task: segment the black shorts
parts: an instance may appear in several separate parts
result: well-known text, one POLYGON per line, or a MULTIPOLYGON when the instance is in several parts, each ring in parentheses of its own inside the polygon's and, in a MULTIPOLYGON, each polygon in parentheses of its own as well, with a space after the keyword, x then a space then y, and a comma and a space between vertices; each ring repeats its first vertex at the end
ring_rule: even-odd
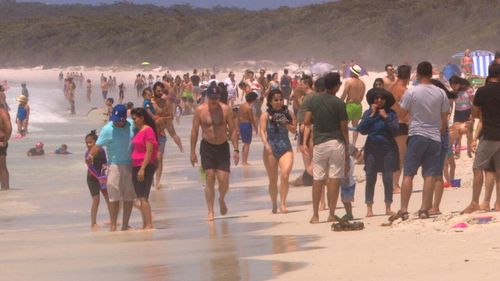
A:
POLYGON ((8 143, 6 143, 5 146, 1 147, 0 148, 0 156, 7 156, 8 143))
POLYGON ((485 168, 485 171, 492 172, 496 172, 495 162, 493 158, 492 158, 489 163, 488 165, 489 166, 485 168))
POLYGON ((207 141, 203 139, 200 144, 200 149, 201 163, 204 170, 220 170, 225 171, 229 173, 230 171, 230 158, 229 143, 227 142, 220 144, 216 145, 208 143, 207 141))
POLYGON ((138 181, 137 174, 141 167, 140 166, 134 167, 132 169, 132 183, 133 183, 136 195, 139 198, 148 198, 150 193, 151 188, 153 181, 154 176, 156 169, 156 165, 151 163, 146 166, 144 175, 144 179, 142 182, 138 181))
POLYGON ((407 137, 409 130, 408 124, 404 123, 399 123, 399 131, 394 137, 402 136, 406 135, 407 137))
POLYGON ((91 175, 88 175, 87 178, 87 184, 92 197, 97 196, 98 196, 100 191, 101 193, 102 191, 103 195, 107 195, 107 190, 105 189, 101 189, 101 186, 99 182, 96 178, 91 175))
POLYGON ((465 122, 470 121, 471 111, 471 109, 467 109, 469 110, 458 111, 460 110, 455 110, 454 113, 454 123, 461 123, 465 122))

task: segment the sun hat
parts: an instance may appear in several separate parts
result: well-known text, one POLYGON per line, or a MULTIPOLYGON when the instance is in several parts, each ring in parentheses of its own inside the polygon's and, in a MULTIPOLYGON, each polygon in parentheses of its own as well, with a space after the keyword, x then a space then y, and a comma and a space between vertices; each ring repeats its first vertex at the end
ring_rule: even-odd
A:
POLYGON ((360 66, 358 65, 354 65, 350 67, 350 69, 351 73, 352 73, 358 76, 361 76, 361 72, 362 70, 360 66))
POLYGON ((117 104, 113 109, 113 111, 110 119, 111 119, 112 122, 118 122, 125 121, 127 117, 127 110, 126 106, 122 104, 117 104))
POLYGON ((391 107, 395 104, 395 100, 392 94, 386 90, 382 88, 372 88, 367 92, 366 97, 367 101, 369 105, 373 104, 375 100, 375 97, 380 96, 382 96, 385 100, 385 107, 391 107))
POLYGON ((27 102, 27 97, 23 95, 19 95, 21 96, 16 97, 16 100, 19 102, 27 102))

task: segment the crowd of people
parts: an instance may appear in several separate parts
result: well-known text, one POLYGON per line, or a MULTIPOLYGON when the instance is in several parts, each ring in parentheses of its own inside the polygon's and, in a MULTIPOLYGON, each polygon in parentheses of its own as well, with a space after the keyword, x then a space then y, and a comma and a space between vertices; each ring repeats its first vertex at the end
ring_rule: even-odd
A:
MULTIPOLYGON (((182 114, 193 114, 190 144, 190 161, 193 166, 199 164, 205 176, 205 196, 208 212, 207 219, 212 222, 215 217, 216 182, 218 182, 218 200, 220 215, 229 212, 225 197, 229 189, 231 166, 240 163, 240 139, 243 144, 241 157, 242 165, 247 166, 254 132, 260 137, 263 145, 262 158, 267 174, 272 213, 287 213, 287 196, 290 186, 312 186, 312 216, 309 223, 320 223, 319 211, 329 209, 328 222, 353 220, 352 206, 356 184, 353 174, 355 164, 364 164, 366 217, 374 216, 373 205, 377 177, 381 172, 384 189, 385 214, 390 222, 410 217, 408 208, 413 189, 413 180, 420 168, 423 179, 422 201, 416 216, 422 219, 441 213, 440 205, 444 188, 453 184, 455 177, 455 162, 466 149, 468 157, 474 157, 472 202, 462 213, 489 209, 494 184, 498 193, 494 210, 500 210, 500 181, 497 175, 500 164, 500 114, 497 109, 500 105, 500 60, 498 56, 489 68, 489 74, 484 86, 475 90, 465 77, 453 76, 444 82, 441 75, 434 79, 436 72, 431 63, 424 61, 416 66, 414 86, 409 86, 412 79, 411 65, 385 65, 386 76, 377 78, 370 90, 361 79, 363 69, 355 64, 349 65, 350 78, 345 80, 340 72, 329 72, 316 78, 306 73, 292 77, 285 68, 282 76, 261 69, 256 76, 252 70, 246 70, 240 82, 236 81, 233 71, 219 83, 215 74, 194 72, 174 77, 167 72, 163 77, 137 74, 134 84, 138 96, 143 98, 142 106, 124 105, 124 93, 119 94, 119 102, 113 106, 114 100, 107 96, 117 78, 101 76, 102 95, 109 109, 109 121, 97 135, 94 130, 84 138, 88 149, 85 159, 88 165, 87 183, 92 197, 91 218, 92 227, 97 227, 96 217, 100 194, 104 196, 110 215, 111 231, 117 230, 120 202, 123 207, 122 230, 128 230, 130 217, 134 205, 139 209, 143 220, 143 229, 154 229, 149 199, 151 187, 160 188, 167 132, 182 152, 184 148, 174 126, 182 114), (289 180, 296 151, 301 154, 304 170, 297 179, 289 180), (393 193, 401 193, 401 208, 396 212, 392 211, 393 193), (347 213, 341 218, 335 214, 339 195, 347 213), (486 177, 486 194, 483 203, 478 200, 486 177), (357 144, 358 134, 367 136, 364 145, 357 144), (296 136, 296 150, 290 136, 296 136), (467 146, 462 146, 463 135, 467 140, 467 146), (344 82, 343 93, 336 97, 344 82), (370 106, 363 110, 363 100, 370 106), (201 141, 197 150, 201 128, 201 141)), ((0 147, 5 151, 12 130, 5 103, 0 109, 0 147)), ((25 131, 24 122, 29 114, 27 93, 17 98, 20 103, 17 118, 20 135, 25 131)), ((66 77, 65 94, 74 112, 74 77, 66 77)), ((8 175, 4 154, 0 153, 0 174, 3 189, 8 189, 8 175)), ((35 154, 44 147, 34 147, 35 154)), ((123 83, 118 88, 125 90, 123 83)))

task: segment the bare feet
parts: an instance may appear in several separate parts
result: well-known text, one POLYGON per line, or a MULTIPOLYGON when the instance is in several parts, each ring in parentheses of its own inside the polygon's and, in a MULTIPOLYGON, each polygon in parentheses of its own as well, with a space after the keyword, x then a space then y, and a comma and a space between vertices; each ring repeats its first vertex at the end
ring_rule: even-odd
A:
POLYGON ((207 218, 208 221, 214 221, 214 213, 213 212, 209 212, 207 218))
POLYGON ((162 188, 162 185, 159 183, 155 185, 155 189, 159 190, 160 189, 162 188))
POLYGON ((484 202, 479 205, 480 210, 486 211, 490 211, 491 210, 490 206, 488 202, 484 202))
POLYGON ((319 222, 319 218, 315 216, 314 216, 310 219, 309 223, 312 224, 318 224, 319 222))
POLYGON ((367 217, 373 217, 374 215, 372 210, 368 210, 366 216, 367 217))
POLYGON ((327 222, 335 222, 336 220, 335 215, 334 214, 330 214, 327 220, 327 222))
POLYGON ((428 211, 429 215, 441 215, 441 213, 439 209, 432 208, 428 211))
POLYGON ((228 209, 226 205, 224 200, 223 199, 219 199, 220 210, 220 214, 222 215, 226 215, 228 211, 228 209))
POLYGON ((325 203, 324 202, 320 202, 319 210, 322 211, 327 210, 328 209, 325 203))
POLYGON ((95 224, 91 224, 91 228, 94 232, 95 231, 99 229, 99 226, 96 222, 95 224))
POLYGON ((277 214, 277 203, 275 202, 273 202, 272 211, 273 214, 277 214))
POLYGON ((476 211, 479 211, 480 210, 479 205, 472 203, 462 211, 461 214, 470 214, 476 211))
POLYGON ((401 188, 399 187, 394 187, 393 190, 393 194, 397 194, 401 193, 401 188))
POLYGON ((397 213, 395 212, 390 209, 386 209, 386 213, 385 214, 389 216, 395 215, 397 213))
POLYGON ((117 226, 115 225, 110 225, 110 232, 114 232, 117 231, 117 226))
POLYGON ((127 225, 128 226, 122 226, 121 231, 128 231, 133 229, 133 228, 127 225))
POLYGON ((154 230, 154 226, 152 225, 147 225, 143 227, 143 230, 147 231, 154 230))
POLYGON ((251 165, 247 162, 245 162, 241 164, 243 165, 241 166, 249 166, 251 165))
POLYGON ((287 209, 285 205, 281 205, 280 208, 280 213, 284 214, 288 213, 287 209))

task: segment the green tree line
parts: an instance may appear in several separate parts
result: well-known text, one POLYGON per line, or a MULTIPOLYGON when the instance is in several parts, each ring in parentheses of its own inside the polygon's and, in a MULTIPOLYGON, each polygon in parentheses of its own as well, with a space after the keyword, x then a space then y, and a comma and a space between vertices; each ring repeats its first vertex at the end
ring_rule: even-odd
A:
POLYGON ((467 48, 496 50, 500 48, 500 1, 482 0, 391 0, 342 0, 338 1, 295 8, 284 7, 274 10, 250 11, 240 9, 217 7, 210 9, 194 8, 188 5, 161 7, 120 2, 110 5, 48 5, 40 3, 17 3, 10 1, 0 2, 0 67, 11 67, 44 65, 48 67, 74 65, 101 66, 116 65, 137 65, 143 61, 150 61, 155 64, 176 67, 209 65, 228 66, 239 60, 270 60, 278 62, 299 61, 308 58, 336 63, 354 60, 366 66, 381 68, 386 63, 414 62, 425 59, 438 63, 448 63, 452 54, 467 48))

